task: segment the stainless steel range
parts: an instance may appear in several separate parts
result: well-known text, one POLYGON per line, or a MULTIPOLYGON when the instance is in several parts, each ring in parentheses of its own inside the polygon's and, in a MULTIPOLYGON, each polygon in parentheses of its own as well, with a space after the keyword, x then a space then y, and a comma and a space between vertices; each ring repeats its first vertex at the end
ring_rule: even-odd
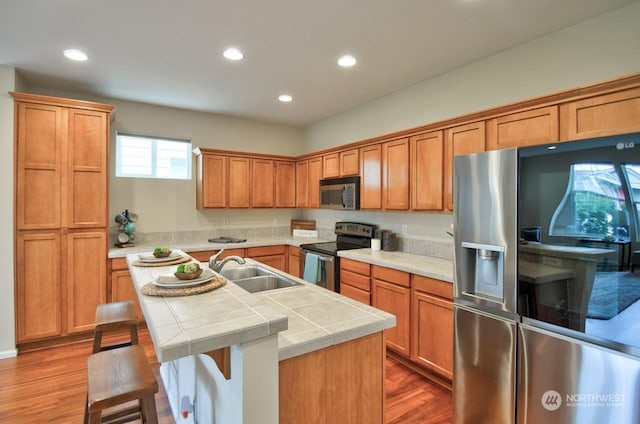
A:
POLYGON ((305 265, 310 262, 307 259, 307 254, 311 253, 318 256, 319 268, 316 281, 311 281, 318 285, 340 293, 339 280, 339 259, 336 253, 341 250, 347 250, 363 248, 369 248, 371 245, 371 240, 374 236, 376 226, 368 224, 348 222, 337 222, 335 225, 336 242, 327 242, 304 244, 300 246, 300 275, 305 275, 305 265))

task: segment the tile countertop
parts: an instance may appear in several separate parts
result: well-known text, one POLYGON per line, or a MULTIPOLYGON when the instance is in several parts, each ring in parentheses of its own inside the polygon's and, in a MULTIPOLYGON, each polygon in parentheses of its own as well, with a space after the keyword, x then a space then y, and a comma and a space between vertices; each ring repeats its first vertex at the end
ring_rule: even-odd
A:
MULTIPOLYGON (((239 343, 243 343, 273 334, 278 333, 279 360, 283 360, 364 336, 395 326, 395 316, 293 277, 304 284, 298 286, 252 294, 247 292, 231 282, 220 288, 204 294, 180 297, 158 297, 142 295, 139 289, 159 275, 170 274, 175 270, 175 265, 163 267, 136 267, 131 262, 138 260, 138 254, 127 254, 127 261, 159 360, 163 362, 239 343)), ((240 266, 232 261, 227 267, 240 266)), ((247 263, 256 262, 248 258, 247 263)))
POLYGON ((338 256, 375 265, 386 267, 452 283, 454 270, 453 267, 453 261, 440 258, 431 257, 401 252, 372 251, 368 248, 342 251, 338 251, 338 256))
POLYGON ((201 242, 195 242, 191 241, 185 242, 164 242, 152 244, 142 244, 131 247, 122 248, 113 246, 109 249, 108 258, 122 258, 132 253, 137 253, 146 252, 160 246, 168 246, 172 249, 178 249, 187 252, 193 252, 211 250, 243 248, 282 245, 299 246, 302 244, 324 242, 329 240, 312 237, 291 237, 278 237, 256 238, 247 239, 247 242, 237 243, 212 243, 205 240, 201 242))

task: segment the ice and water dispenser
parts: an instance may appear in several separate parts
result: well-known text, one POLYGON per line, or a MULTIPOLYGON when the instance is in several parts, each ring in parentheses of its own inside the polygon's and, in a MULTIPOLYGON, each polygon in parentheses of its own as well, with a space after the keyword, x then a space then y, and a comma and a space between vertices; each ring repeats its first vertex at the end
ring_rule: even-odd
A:
POLYGON ((505 248, 501 246, 467 242, 461 242, 468 277, 463 291, 467 295, 478 297, 497 302, 502 303, 504 296, 504 264, 505 248))

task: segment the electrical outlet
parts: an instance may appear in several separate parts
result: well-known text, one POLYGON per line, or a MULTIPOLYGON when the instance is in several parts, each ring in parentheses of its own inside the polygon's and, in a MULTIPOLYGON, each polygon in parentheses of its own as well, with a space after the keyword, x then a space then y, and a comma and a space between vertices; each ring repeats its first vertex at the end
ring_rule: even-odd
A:
POLYGON ((228 219, 224 219, 223 222, 223 226, 225 227, 229 226, 229 221, 228 219))
POLYGON ((401 228, 402 235, 407 235, 408 233, 407 225, 402 225, 401 228))

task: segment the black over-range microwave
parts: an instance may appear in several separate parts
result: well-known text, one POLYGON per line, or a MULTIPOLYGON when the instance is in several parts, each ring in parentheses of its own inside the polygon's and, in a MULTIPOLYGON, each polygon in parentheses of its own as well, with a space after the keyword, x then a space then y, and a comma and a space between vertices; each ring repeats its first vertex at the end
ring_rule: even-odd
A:
POLYGON ((358 210, 360 207, 360 176, 349 176, 351 177, 331 178, 320 180, 320 207, 326 209, 351 210, 358 210))

